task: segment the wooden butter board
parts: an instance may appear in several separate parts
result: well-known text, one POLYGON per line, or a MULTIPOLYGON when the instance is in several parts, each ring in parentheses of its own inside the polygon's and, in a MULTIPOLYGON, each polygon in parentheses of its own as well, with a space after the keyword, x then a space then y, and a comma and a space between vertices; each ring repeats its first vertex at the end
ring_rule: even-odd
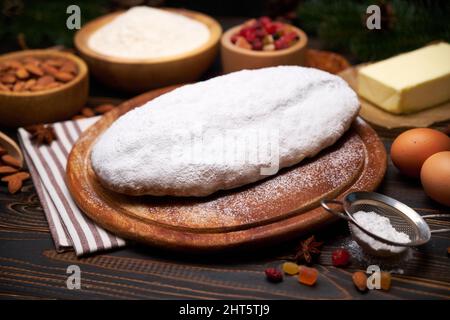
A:
POLYGON ((235 189, 217 192, 210 196, 201 198, 163 197, 144 196, 136 197, 123 195, 110 191, 101 185, 91 167, 90 160, 91 150, 97 139, 117 118, 134 108, 162 94, 173 90, 176 86, 151 91, 125 102, 106 115, 84 132, 71 151, 67 167, 67 181, 69 190, 79 207, 93 220, 101 226, 122 237, 155 246, 172 249, 197 251, 197 252, 257 246, 287 240, 313 230, 335 220, 335 218, 320 207, 319 201, 323 198, 341 198, 348 192, 360 190, 373 191, 380 183, 385 173, 387 161, 385 148, 375 132, 365 121, 357 117, 349 130, 339 141, 316 156, 292 167, 283 169, 273 177, 235 189))

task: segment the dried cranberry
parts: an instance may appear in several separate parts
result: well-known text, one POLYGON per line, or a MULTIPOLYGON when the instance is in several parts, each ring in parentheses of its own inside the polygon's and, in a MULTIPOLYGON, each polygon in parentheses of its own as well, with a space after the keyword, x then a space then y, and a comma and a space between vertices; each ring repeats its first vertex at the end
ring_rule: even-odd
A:
POLYGON ((250 31, 250 27, 244 27, 240 29, 239 34, 244 37, 245 37, 245 35, 248 31, 249 29, 250 31))
POLYGON ((272 23, 271 22, 271 21, 270 17, 266 16, 262 16, 259 20, 261 23, 262 24, 264 25, 272 23))
POLYGON ((289 44, 288 43, 285 39, 281 38, 279 39, 274 42, 275 46, 276 49, 278 50, 288 48, 289 44))
POLYGON ((266 29, 260 28, 259 28, 255 30, 255 34, 257 37, 262 39, 267 33, 265 30, 266 29))
POLYGON ((266 278, 271 282, 277 283, 275 282, 281 282, 283 279, 283 275, 281 271, 276 268, 269 268, 265 270, 265 272, 266 278))
POLYGON ((268 24, 265 24, 264 27, 265 31, 269 34, 274 34, 277 30, 277 26, 272 23, 268 24))
POLYGON ((332 262, 334 266, 339 267, 345 266, 348 265, 350 259, 350 255, 348 251, 345 249, 341 249, 343 248, 333 251, 332 256, 332 262))
POLYGON ((295 32, 290 32, 288 33, 282 37, 289 41, 296 40, 297 36, 297 33, 295 32))
POLYGON ((274 27, 275 25, 276 31, 282 31, 280 30, 284 29, 285 25, 282 22, 276 21, 274 22, 273 23, 274 27))
POLYGON ((261 40, 257 39, 255 39, 252 43, 252 49, 255 50, 262 50, 263 48, 263 42, 261 40))
POLYGON ((243 34, 243 35, 248 42, 251 42, 256 39, 256 37, 255 30, 253 29, 246 29, 244 33, 243 34))

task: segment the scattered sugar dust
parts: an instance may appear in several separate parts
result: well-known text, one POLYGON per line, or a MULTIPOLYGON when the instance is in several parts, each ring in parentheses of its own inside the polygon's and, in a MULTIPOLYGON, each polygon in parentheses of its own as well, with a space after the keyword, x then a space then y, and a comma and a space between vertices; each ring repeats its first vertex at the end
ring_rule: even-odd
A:
POLYGON ((349 251, 352 258, 356 262, 362 267, 365 268, 371 265, 377 265, 384 271, 388 271, 392 273, 400 274, 404 273, 403 267, 407 264, 409 260, 413 258, 414 248, 408 248, 400 254, 389 257, 377 257, 367 254, 359 245, 356 241, 349 237, 342 243, 342 247, 343 247, 349 251))

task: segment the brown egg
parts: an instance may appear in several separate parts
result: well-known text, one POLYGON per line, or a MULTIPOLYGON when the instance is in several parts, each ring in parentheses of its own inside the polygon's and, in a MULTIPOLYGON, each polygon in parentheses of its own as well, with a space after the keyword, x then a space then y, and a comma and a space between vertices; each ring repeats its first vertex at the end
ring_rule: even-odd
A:
POLYGON ((448 206, 450 206, 450 151, 443 151, 435 154, 428 158, 424 163, 421 170, 421 181, 426 194, 436 201, 448 206))
POLYGON ((425 128, 417 128, 415 129, 407 130, 398 136, 394 141, 391 148, 391 158, 395 166, 404 174, 413 177, 419 177, 421 168, 426 159, 437 152, 446 151, 450 151, 450 138, 442 132, 433 129, 425 128))

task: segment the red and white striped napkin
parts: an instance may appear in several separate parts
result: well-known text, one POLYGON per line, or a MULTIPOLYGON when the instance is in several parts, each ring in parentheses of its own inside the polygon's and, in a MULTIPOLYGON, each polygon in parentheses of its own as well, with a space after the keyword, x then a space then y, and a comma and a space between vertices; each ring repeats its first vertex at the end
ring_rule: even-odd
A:
POLYGON ((101 228, 81 212, 73 200, 65 183, 65 173, 67 158, 73 145, 83 131, 99 119, 99 116, 87 119, 61 122, 53 124, 57 137, 58 138, 49 145, 36 146, 30 139, 30 134, 22 128, 19 129, 19 140, 22 146, 27 164, 47 219, 57 251, 65 251, 73 248, 78 256, 86 254, 124 246, 125 241, 101 228))

